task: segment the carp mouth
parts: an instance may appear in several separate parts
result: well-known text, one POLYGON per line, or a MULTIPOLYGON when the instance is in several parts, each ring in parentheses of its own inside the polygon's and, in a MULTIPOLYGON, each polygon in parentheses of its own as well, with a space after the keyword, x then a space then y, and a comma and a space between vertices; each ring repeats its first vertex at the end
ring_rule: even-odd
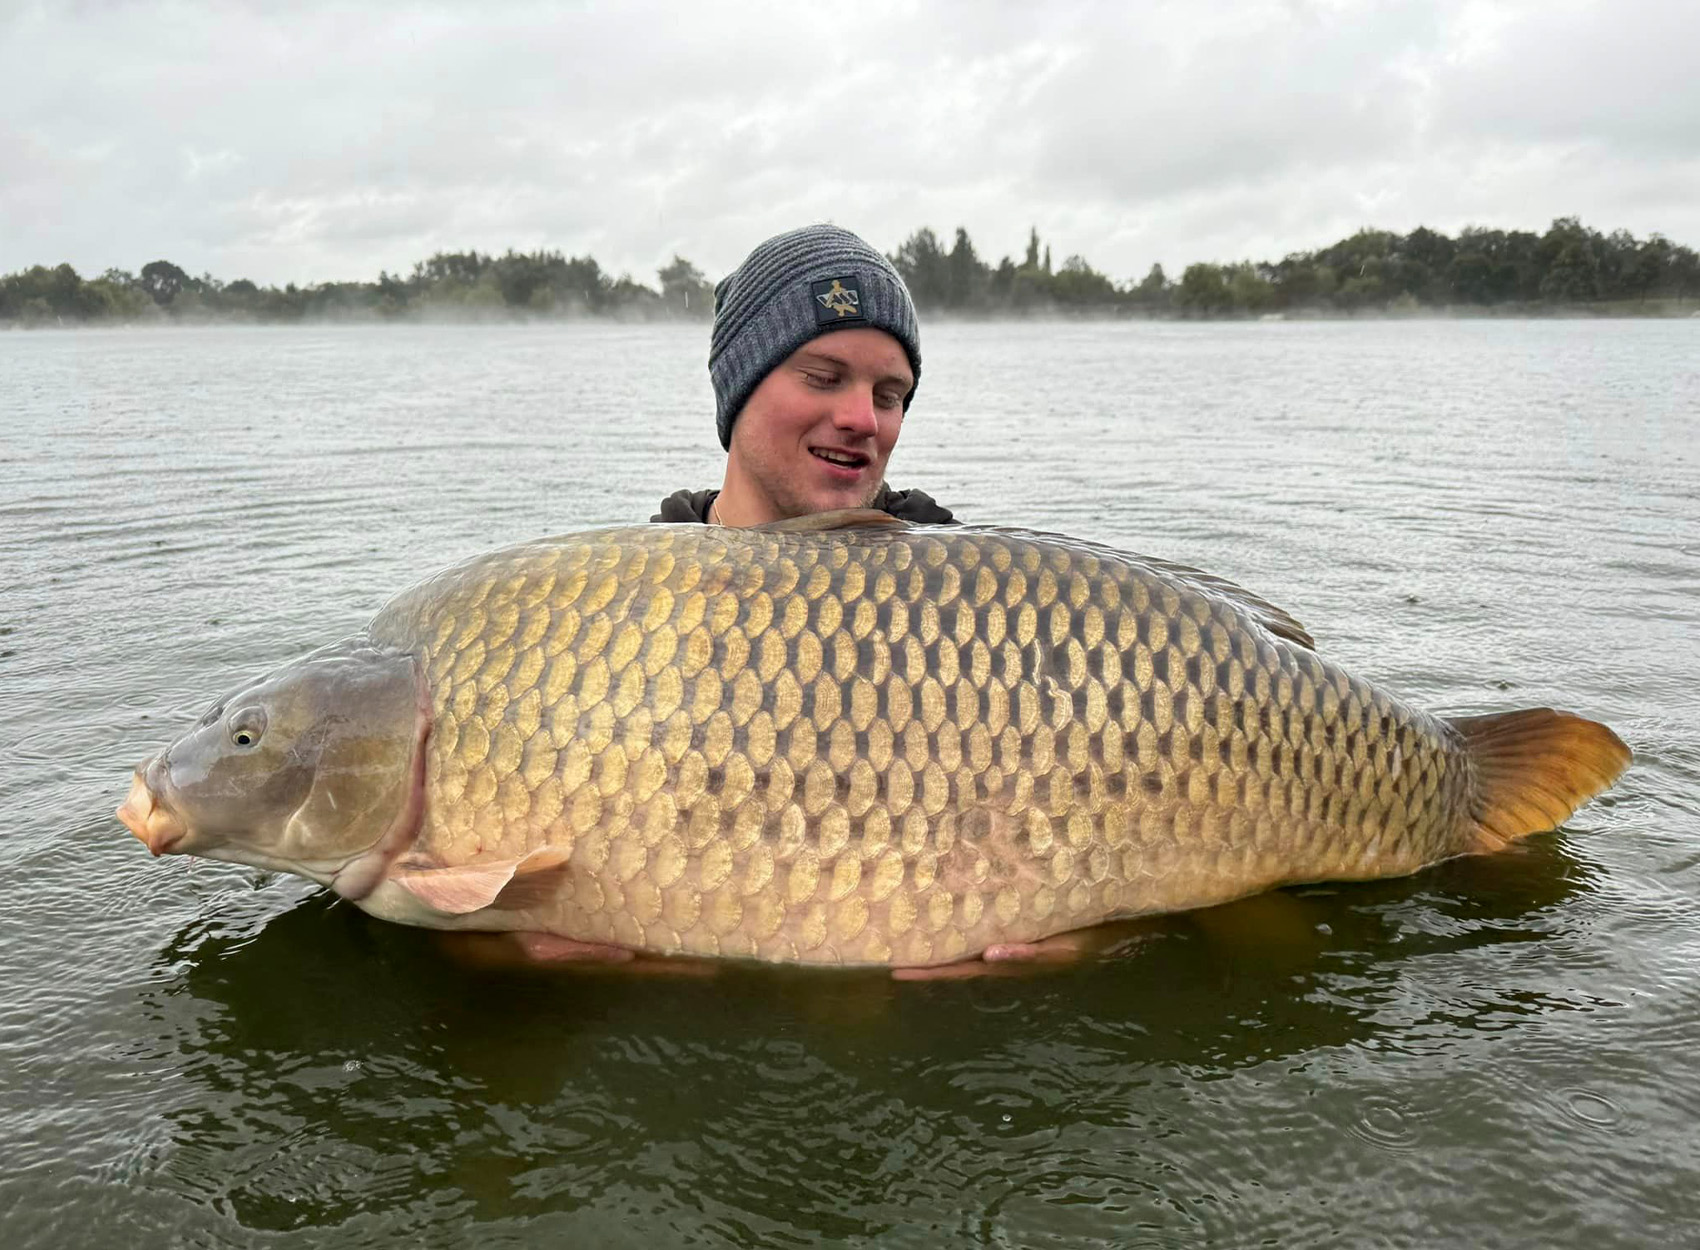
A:
POLYGON ((173 852, 186 836, 187 830, 181 819, 161 803, 155 791, 149 784, 143 772, 151 766, 144 765, 135 771, 130 790, 125 800, 116 811, 116 817, 156 856, 173 852))

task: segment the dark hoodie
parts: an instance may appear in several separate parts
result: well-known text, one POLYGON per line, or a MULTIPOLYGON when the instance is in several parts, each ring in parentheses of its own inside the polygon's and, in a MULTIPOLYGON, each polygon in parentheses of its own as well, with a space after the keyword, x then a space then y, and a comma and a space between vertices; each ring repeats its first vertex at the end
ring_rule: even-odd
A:
MULTIPOLYGON (((907 521, 926 524, 956 524, 951 511, 920 490, 893 491, 887 486, 883 485, 869 507, 907 521)), ((694 491, 680 489, 662 500, 660 512, 650 518, 652 522, 708 523, 710 509, 720 492, 713 489, 694 491)))

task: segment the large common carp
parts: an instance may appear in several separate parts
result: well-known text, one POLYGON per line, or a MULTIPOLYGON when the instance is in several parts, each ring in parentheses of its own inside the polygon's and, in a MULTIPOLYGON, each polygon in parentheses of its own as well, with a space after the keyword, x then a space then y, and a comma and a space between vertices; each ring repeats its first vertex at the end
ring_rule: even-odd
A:
POLYGON ((156 853, 185 852, 297 873, 329 886, 378 917, 443 928, 536 931, 645 952, 836 964, 934 965, 1117 918, 1207 906, 1285 883, 1388 877, 1554 827, 1621 774, 1631 754, 1607 727, 1547 708, 1445 720, 1412 708, 1323 660, 1300 624, 1259 597, 1199 571, 1049 535, 984 528, 917 528, 864 512, 830 514, 753 529, 649 525, 548 539, 471 559, 392 599, 364 631, 232 691, 168 749, 140 766, 119 818, 156 853))

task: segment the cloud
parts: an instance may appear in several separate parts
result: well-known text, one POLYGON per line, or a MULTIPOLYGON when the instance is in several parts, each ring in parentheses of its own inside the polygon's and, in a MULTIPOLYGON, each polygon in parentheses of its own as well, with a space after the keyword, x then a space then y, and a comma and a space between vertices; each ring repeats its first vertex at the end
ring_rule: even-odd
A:
POLYGON ((270 282, 370 278, 444 249, 562 248, 646 279, 676 251, 718 275, 765 235, 806 220, 835 219, 891 250, 916 226, 968 227, 986 256, 1020 251, 1031 223, 1064 255, 1078 252, 1119 278, 1196 260, 1270 256, 1325 243, 1364 224, 1453 229, 1472 221, 1538 229, 1557 214, 1700 242, 1700 89, 1683 58, 1700 40, 1700 9, 1651 3, 1254 2, 1140 5, 964 3, 921 5, 892 1, 851 6, 460 3, 233 5, 154 3, 24 5, 0 29, 0 271, 66 259, 88 273, 166 256, 190 270, 270 282))
POLYGON ((1700 46, 1700 6, 1681 4, 1604 5, 1572 3, 1525 4, 1502 16, 1494 31, 1436 68, 1436 127, 1446 134, 1461 139, 1598 147, 1647 160, 1691 159, 1700 153, 1700 77, 1694 73, 1694 49, 1700 46))

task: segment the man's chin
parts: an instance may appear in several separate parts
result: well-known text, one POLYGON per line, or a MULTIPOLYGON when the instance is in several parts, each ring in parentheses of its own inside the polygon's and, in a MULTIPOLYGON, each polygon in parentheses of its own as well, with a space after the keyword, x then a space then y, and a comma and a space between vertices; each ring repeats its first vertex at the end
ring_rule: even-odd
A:
POLYGON ((821 501, 817 506, 810 509, 811 513, 847 510, 858 510, 871 508, 880 493, 877 485, 873 490, 834 495, 821 501))
POLYGON ((782 509, 787 516, 798 517, 833 511, 869 508, 880 495, 884 483, 876 482, 870 487, 861 486, 851 489, 833 489, 814 491, 798 495, 787 501, 782 509))

